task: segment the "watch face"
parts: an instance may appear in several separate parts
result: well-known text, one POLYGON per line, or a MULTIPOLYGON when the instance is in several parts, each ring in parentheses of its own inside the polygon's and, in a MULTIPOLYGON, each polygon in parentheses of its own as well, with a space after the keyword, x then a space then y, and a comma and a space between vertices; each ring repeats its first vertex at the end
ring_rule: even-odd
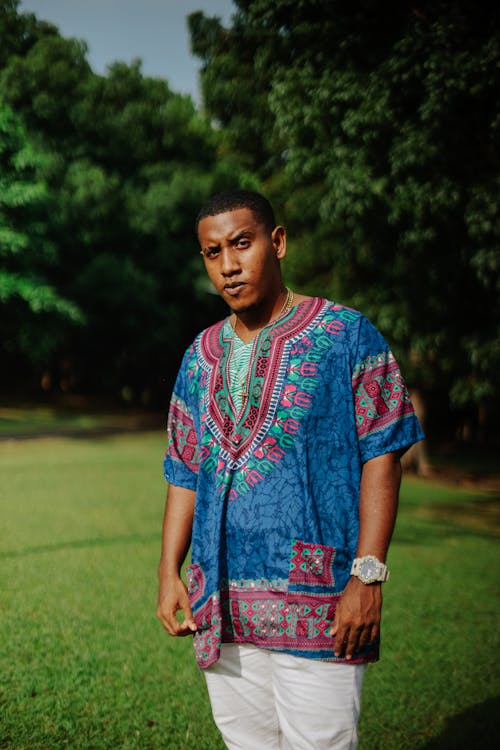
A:
POLYGON ((368 559, 363 561, 360 567, 360 572, 362 576, 368 579, 374 579, 378 576, 379 569, 378 565, 376 561, 372 559, 368 559))

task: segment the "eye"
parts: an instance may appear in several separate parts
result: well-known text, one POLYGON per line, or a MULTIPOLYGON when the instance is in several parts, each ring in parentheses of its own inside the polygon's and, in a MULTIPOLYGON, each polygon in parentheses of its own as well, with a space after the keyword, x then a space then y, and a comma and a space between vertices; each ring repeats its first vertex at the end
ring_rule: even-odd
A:
POLYGON ((204 257, 208 259, 212 259, 216 257, 220 254, 220 247, 207 247, 203 252, 204 257))
POLYGON ((240 238, 237 242, 235 246, 238 249, 242 250, 247 249, 250 245, 251 244, 249 239, 245 238, 240 238))

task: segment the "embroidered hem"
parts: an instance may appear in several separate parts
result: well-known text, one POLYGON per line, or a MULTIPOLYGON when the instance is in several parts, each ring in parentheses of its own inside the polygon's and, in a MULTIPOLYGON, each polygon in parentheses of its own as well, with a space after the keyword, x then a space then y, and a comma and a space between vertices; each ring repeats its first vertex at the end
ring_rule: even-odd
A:
POLYGON ((194 636, 194 651, 199 667, 205 669, 219 660, 221 643, 250 643, 259 647, 285 652, 295 655, 325 661, 355 664, 377 661, 379 657, 379 642, 370 644, 355 658, 349 661, 335 656, 333 651, 334 640, 329 633, 334 617, 336 606, 342 592, 332 593, 331 558, 327 556, 327 567, 321 568, 321 546, 315 545, 311 555, 303 556, 304 545, 297 541, 293 548, 299 551, 296 556, 312 563, 306 565, 301 583, 304 589, 308 586, 307 581, 319 574, 319 581, 324 580, 324 586, 315 586, 313 591, 299 591, 300 575, 296 564, 289 580, 296 580, 293 590, 285 580, 267 581, 263 579, 221 582, 221 589, 210 596, 200 608, 196 606, 203 596, 200 586, 205 579, 199 565, 192 565, 187 568, 188 586, 194 616, 198 629, 194 636))

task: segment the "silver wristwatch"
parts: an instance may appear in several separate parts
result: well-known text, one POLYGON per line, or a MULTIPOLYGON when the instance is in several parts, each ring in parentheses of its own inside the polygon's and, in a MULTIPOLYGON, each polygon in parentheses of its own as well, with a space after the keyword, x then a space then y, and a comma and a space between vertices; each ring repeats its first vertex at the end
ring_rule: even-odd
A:
POLYGON ((362 557, 354 559, 351 569, 350 574, 359 578, 362 583, 369 584, 376 582, 384 582, 388 580, 389 576, 389 571, 386 565, 381 562, 373 555, 367 555, 362 557))

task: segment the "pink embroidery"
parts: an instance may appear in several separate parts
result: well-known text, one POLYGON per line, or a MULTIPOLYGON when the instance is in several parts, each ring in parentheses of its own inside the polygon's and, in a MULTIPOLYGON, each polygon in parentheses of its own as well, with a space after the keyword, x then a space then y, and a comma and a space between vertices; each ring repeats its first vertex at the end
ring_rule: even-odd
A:
POLYGON ((405 384, 393 355, 389 352, 384 352, 379 355, 370 357, 358 366, 353 375, 353 387, 357 428, 359 438, 378 431, 397 421, 414 413, 405 384))
POLYGON ((168 454, 173 460, 180 461, 189 467, 188 468, 197 473, 199 468, 200 454, 198 449, 197 438, 192 417, 188 407, 183 400, 175 396, 172 399, 169 413, 167 426, 169 439, 168 450, 168 454))
MULTIPOLYGON (((229 339, 224 338, 224 321, 206 330, 198 341, 197 354, 204 370, 211 372, 204 405, 207 416, 206 422, 210 430, 219 440, 221 449, 228 457, 229 462, 238 463, 266 433, 273 421, 286 374, 287 358, 283 357, 284 346, 295 336, 301 335, 325 307, 325 301, 320 298, 314 298, 298 307, 293 315, 286 317, 272 329, 272 338, 263 338, 260 343, 260 350, 254 364, 250 397, 241 415, 234 410, 226 381, 228 374, 227 360, 230 350, 229 339)), ((286 404, 310 408, 312 396, 304 391, 295 395, 294 401, 286 404)), ((297 391, 297 386, 285 386, 285 395, 297 391)), ((313 374, 311 367, 308 373, 313 374)))
POLYGON ((305 586, 312 585, 316 586, 321 585, 325 585, 333 587, 335 584, 333 573, 333 562, 335 551, 334 547, 317 544, 307 543, 297 540, 293 541, 291 554, 289 580, 290 584, 295 584, 305 586))
MULTIPOLYGON (((200 566, 195 564, 187 568, 190 599, 198 629, 194 637, 194 648, 197 661, 201 668, 206 668, 219 659, 221 643, 233 642, 251 643, 264 648, 296 652, 304 651, 322 660, 338 661, 333 652, 334 641, 329 632, 340 594, 308 592, 287 593, 287 581, 281 579, 270 581, 265 579, 233 581, 224 581, 222 591, 213 593, 200 608, 196 608, 197 602, 203 598, 206 581, 200 566)), ((312 567, 316 572, 301 571, 294 576, 304 583, 310 573, 316 583, 325 581, 327 590, 333 580, 330 564, 334 554, 332 547, 294 542, 292 558, 300 565, 305 562, 305 568, 312 567), (311 562, 319 559, 321 563, 311 562)), ((372 644, 366 651, 351 663, 359 663, 376 660, 378 656, 378 644, 372 644)), ((290 583, 295 574, 291 570, 290 583)))

